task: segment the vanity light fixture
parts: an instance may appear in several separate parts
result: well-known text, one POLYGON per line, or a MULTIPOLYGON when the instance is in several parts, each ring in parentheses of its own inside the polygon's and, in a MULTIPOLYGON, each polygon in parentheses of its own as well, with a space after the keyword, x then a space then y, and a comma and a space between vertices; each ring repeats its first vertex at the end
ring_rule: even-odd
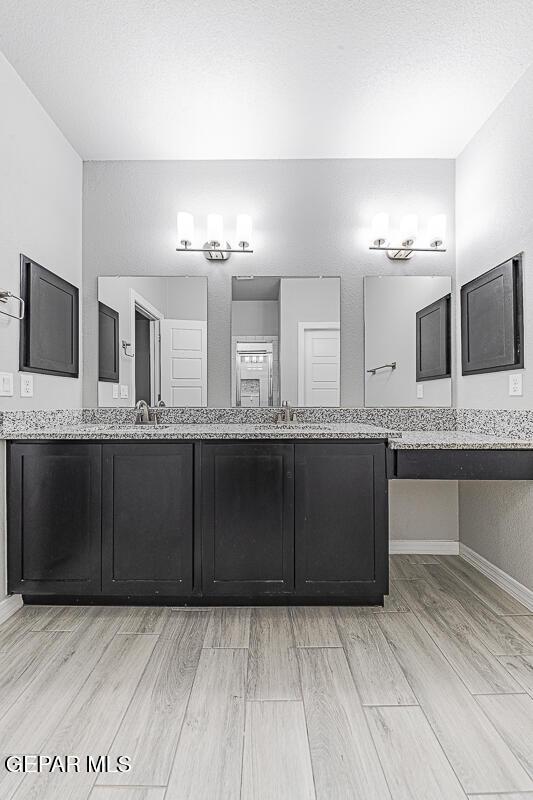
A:
POLYGON ((446 216, 442 214, 435 215, 429 220, 427 234, 429 241, 429 247, 415 245, 418 238, 418 216, 414 214, 406 214, 401 221, 400 228, 400 245, 391 244, 389 240, 389 214, 381 212, 374 216, 372 223, 372 239, 369 249, 385 251, 391 260, 409 260, 414 252, 446 252, 446 247, 443 246, 446 229, 446 216))
POLYGON ((177 218, 178 238, 179 246, 175 249, 179 252, 202 252, 208 261, 226 261, 232 253, 253 253, 250 244, 252 237, 252 221, 250 216, 245 214, 237 214, 236 227, 236 240, 238 244, 238 248, 233 248, 225 238, 223 217, 219 214, 208 214, 207 219, 207 240, 202 247, 193 247, 194 235, 194 216, 188 212, 178 212, 177 218))

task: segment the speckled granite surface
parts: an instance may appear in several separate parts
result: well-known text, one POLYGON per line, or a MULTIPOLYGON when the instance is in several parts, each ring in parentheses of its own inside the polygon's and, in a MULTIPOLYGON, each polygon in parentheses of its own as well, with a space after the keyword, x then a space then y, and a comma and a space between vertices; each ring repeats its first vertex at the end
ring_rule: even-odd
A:
POLYGON ((466 449, 470 450, 501 449, 533 449, 533 435, 528 438, 510 437, 498 437, 490 434, 462 431, 427 431, 407 432, 403 431, 400 437, 392 435, 388 440, 390 449, 409 449, 413 450, 432 449, 466 449))
POLYGON ((53 439, 114 440, 232 439, 236 440, 271 439, 358 439, 367 438, 388 439, 391 447, 400 449, 533 449, 533 411, 515 411, 464 409, 375 409, 363 408, 341 409, 296 408, 298 423, 280 427, 273 424, 276 409, 216 409, 212 408, 192 409, 167 408, 160 412, 161 426, 134 426, 135 412, 132 408, 32 411, 5 411, 1 419, 0 438, 23 440, 53 439))
POLYGON ((522 410, 464 409, 457 409, 457 429, 470 432, 487 433, 503 437, 533 438, 533 410, 522 410))
POLYGON ((7 428, 3 434, 4 438, 14 440, 43 440, 47 439, 92 440, 203 440, 211 439, 224 440, 260 440, 273 439, 278 440, 331 439, 376 439, 387 440, 390 435, 400 436, 400 432, 366 425, 335 423, 312 424, 308 423, 285 425, 265 424, 261 425, 245 424, 225 424, 219 423, 148 426, 136 425, 75 424, 60 426, 45 426, 33 429, 29 428, 19 428, 10 432, 7 428))
MULTIPOLYGON (((370 425, 395 430, 452 430, 456 428, 456 409, 402 409, 388 408, 382 409, 360 408, 302 408, 295 409, 299 422, 305 423, 370 425)), ((37 411, 4 411, 4 426, 6 430, 14 431, 20 428, 27 430, 77 424, 125 425, 134 423, 135 411, 131 408, 90 408, 77 410, 37 411)), ((161 423, 183 425, 194 424, 201 425, 210 424, 272 425, 278 409, 255 408, 164 408, 159 413, 161 423)))

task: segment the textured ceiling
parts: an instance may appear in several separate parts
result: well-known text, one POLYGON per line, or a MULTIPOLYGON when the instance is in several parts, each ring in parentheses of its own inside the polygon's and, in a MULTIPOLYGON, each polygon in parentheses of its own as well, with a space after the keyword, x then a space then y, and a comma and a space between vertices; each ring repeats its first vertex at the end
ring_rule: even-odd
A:
POLYGON ((0 0, 0 49, 84 159, 395 157, 455 157, 533 61, 533 0, 287 0, 100 0, 0 0))

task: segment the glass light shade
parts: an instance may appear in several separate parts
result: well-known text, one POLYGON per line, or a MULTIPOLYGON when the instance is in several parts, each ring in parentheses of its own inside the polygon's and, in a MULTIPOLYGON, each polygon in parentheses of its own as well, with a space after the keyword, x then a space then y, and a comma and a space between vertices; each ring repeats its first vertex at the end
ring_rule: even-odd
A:
POLYGON ((380 246, 384 244, 388 241, 389 231, 389 215, 383 211, 374 216, 372 223, 372 240, 376 246, 380 246))
POLYGON ((224 234, 223 217, 219 214, 209 214, 207 217, 207 238, 208 242, 217 242, 219 246, 222 246, 224 242, 224 234))
POLYGON ((240 214, 237 216, 236 227, 236 240, 239 246, 244 248, 250 245, 252 238, 252 220, 250 216, 246 214, 240 214))
POLYGON ((409 242, 413 242, 416 240, 418 233, 418 216, 415 214, 409 214, 404 216, 401 222, 400 229, 400 234, 402 243, 409 242))
POLYGON ((429 219, 428 230, 428 236, 431 247, 439 247, 444 243, 446 232, 446 214, 438 214, 429 219))
POLYGON ((177 220, 178 242, 185 246, 190 246, 194 238, 194 218, 192 214, 188 212, 178 212, 177 216, 177 220))

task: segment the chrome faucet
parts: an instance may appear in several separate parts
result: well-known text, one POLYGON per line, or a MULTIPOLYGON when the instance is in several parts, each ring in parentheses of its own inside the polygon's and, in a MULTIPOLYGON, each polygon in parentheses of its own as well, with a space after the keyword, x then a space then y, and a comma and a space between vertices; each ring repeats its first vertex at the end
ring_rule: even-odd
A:
POLYGON ((149 406, 145 400, 139 400, 135 406, 136 413, 135 424, 151 424, 149 406))
POLYGON ((282 406, 280 411, 277 416, 276 421, 279 424, 287 424, 296 421, 296 414, 292 407, 291 403, 286 400, 282 402, 282 406))

